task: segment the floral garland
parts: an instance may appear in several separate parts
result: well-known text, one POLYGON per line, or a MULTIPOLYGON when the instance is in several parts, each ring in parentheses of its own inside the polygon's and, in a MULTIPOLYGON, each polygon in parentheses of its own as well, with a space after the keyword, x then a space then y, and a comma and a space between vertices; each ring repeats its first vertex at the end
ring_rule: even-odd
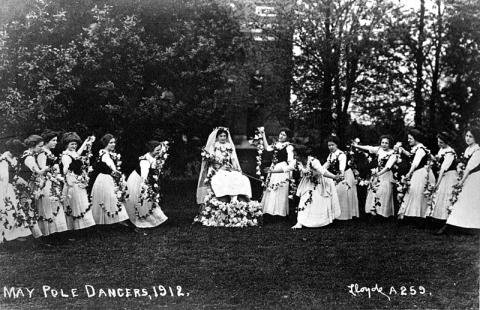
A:
MULTIPOLYGON (((162 170, 166 160, 168 157, 168 142, 166 141, 163 146, 162 151, 159 155, 155 157, 155 164, 149 172, 149 175, 146 181, 141 183, 141 189, 138 203, 134 206, 135 210, 135 215, 138 219, 143 220, 147 218, 153 214, 155 208, 159 207, 161 199, 161 195, 159 185, 159 177, 162 173, 162 170), (138 206, 143 205, 145 201, 152 202, 149 209, 146 214, 140 215, 138 206)), ((138 159, 141 160, 146 160, 146 157, 143 156, 138 159)))
POLYGON ((255 134, 253 138, 249 140, 249 143, 257 149, 256 162, 256 174, 261 181, 262 182, 261 186, 265 188, 265 177, 266 176, 262 175, 261 169, 262 159, 262 155, 264 151, 264 146, 262 132, 264 132, 264 127, 259 127, 255 130, 255 134))
MULTIPOLYGON (((59 171, 54 169, 54 167, 51 167, 52 169, 46 172, 44 176, 39 176, 42 180, 42 184, 40 189, 43 191, 48 181, 50 181, 50 189, 48 197, 52 203, 57 203, 57 207, 55 211, 52 212, 52 217, 38 216, 38 221, 53 223, 55 218, 59 213, 62 206, 61 205, 64 199, 62 192, 64 180, 59 171)), ((54 163, 59 159, 51 153, 45 152, 44 153, 47 157, 47 161, 49 160, 54 163)))
POLYGON ((463 188, 463 184, 459 183, 463 179, 466 166, 473 153, 479 151, 480 149, 476 149, 470 156, 466 157, 464 152, 462 155, 460 161, 457 166, 457 170, 458 174, 457 179, 457 183, 452 187, 452 191, 451 196, 449 200, 450 204, 447 209, 448 215, 449 215, 453 212, 453 207, 458 200, 458 197, 461 192, 463 188))
MULTIPOLYGON (((423 194, 427 199, 427 207, 431 208, 432 201, 431 192, 434 190, 429 181, 429 177, 431 169, 432 163, 432 158, 430 150, 429 150, 423 146, 417 147, 424 150, 426 154, 425 155, 427 158, 427 162, 424 167, 426 167, 426 173, 424 189, 423 194)), ((403 175, 401 181, 397 185, 397 198, 401 206, 398 212, 398 218, 402 219, 406 210, 406 206, 404 203, 404 198, 408 191, 410 187, 410 183, 411 179, 404 176, 403 175)))
POLYGON ((308 193, 308 197, 303 206, 298 205, 296 211, 299 212, 304 211, 307 206, 313 202, 313 192, 317 187, 319 183, 318 177, 313 174, 313 171, 312 158, 309 158, 308 161, 306 169, 307 170, 303 172, 304 174, 303 178, 304 177, 308 178, 310 182, 314 184, 314 188, 309 190, 308 193))
MULTIPOLYGON (((122 210, 124 206, 124 203, 128 197, 127 188, 126 184, 125 177, 121 172, 120 168, 122 163, 120 154, 112 152, 108 152, 108 154, 114 163, 117 170, 110 172, 114 182, 114 193, 117 199, 116 205, 117 209, 113 212, 107 210, 103 202, 99 204, 102 209, 107 216, 112 218, 118 215, 122 210)), ((103 155, 107 154, 107 151, 103 150, 100 150, 99 161, 103 156, 103 155)))
MULTIPOLYGON (((337 174, 340 172, 337 167, 339 166, 339 163, 338 156, 333 159, 330 158, 332 153, 328 156, 327 160, 329 163, 329 167, 331 167, 333 168, 329 168, 333 174, 337 174)), ((350 191, 351 187, 350 184, 347 183, 345 179, 336 179, 338 180, 334 180, 335 184, 335 185, 342 184, 346 186, 348 191, 349 189, 350 191)), ((344 152, 340 151, 342 155, 344 152)))
POLYGON ((202 156, 202 160, 206 161, 209 167, 207 173, 207 175, 204 181, 205 185, 210 185, 213 177, 216 173, 218 169, 215 168, 215 165, 227 166, 231 166, 230 161, 231 155, 233 152, 233 147, 229 144, 224 146, 220 146, 215 145, 214 149, 214 154, 210 153, 203 147, 201 155, 202 156), (215 154, 218 149, 221 152, 222 158, 219 159, 215 154))
POLYGON ((82 212, 78 215, 77 216, 73 215, 73 211, 69 205, 66 206, 65 214, 70 217, 74 220, 76 220, 84 218, 85 215, 91 210, 92 204, 93 203, 89 202, 88 207, 82 212))
MULTIPOLYGON (((18 164, 15 170, 16 172, 13 178, 14 189, 15 195, 18 200, 17 211, 15 215, 18 226, 25 226, 32 227, 38 223, 38 212, 35 206, 35 201, 43 196, 42 189, 42 179, 35 173, 32 174, 29 180, 23 180, 24 182, 20 181, 18 166, 18 164)), ((34 156, 34 153, 29 150, 26 150, 21 157, 22 160, 29 156, 34 156)))
MULTIPOLYGON (((435 203, 435 199, 437 195, 438 192, 434 185, 429 184, 427 188, 424 193, 426 197, 430 196, 431 197, 427 202, 427 206, 428 210, 427 212, 427 216, 433 216, 436 204, 435 203)), ((442 164, 445 159, 445 155, 450 154, 454 155, 454 160, 452 163, 452 165, 456 163, 457 159, 457 156, 454 150, 448 150, 440 155, 437 154, 435 157, 432 157, 432 166, 436 166, 439 170, 440 169, 442 164)), ((455 190, 455 184, 452 189, 455 190)))

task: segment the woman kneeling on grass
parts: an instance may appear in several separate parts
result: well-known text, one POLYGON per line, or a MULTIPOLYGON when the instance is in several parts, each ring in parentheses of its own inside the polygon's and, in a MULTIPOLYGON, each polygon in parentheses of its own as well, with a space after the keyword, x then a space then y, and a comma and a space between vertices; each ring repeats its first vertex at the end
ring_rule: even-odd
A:
POLYGON ((299 162, 298 165, 302 174, 302 178, 297 190, 297 195, 301 198, 298 207, 297 223, 291 229, 299 229, 303 227, 321 227, 332 223, 334 219, 338 218, 341 214, 340 205, 334 180, 340 180, 341 176, 330 173, 323 167, 318 159, 310 156, 311 150, 307 148, 303 149, 299 149, 297 153, 300 159, 303 163, 299 162))

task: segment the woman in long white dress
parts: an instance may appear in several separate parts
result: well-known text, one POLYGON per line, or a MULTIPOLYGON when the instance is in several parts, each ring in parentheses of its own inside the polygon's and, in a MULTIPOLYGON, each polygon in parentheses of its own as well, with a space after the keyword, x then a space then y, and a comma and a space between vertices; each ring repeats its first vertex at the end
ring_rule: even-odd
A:
POLYGON ((126 210, 133 225, 140 228, 148 228, 155 227, 165 222, 168 218, 163 212, 160 206, 160 191, 159 184, 160 168, 158 162, 158 158, 163 155, 164 150, 166 149, 163 143, 156 141, 148 141, 147 146, 149 152, 140 157, 138 165, 130 175, 127 181, 128 197, 126 203, 126 210), (142 188, 145 193, 149 193, 147 197, 143 195, 142 188))
POLYGON ((448 218, 448 208, 450 205, 450 200, 452 196, 453 187, 457 182, 458 174, 456 170, 457 168, 457 156, 455 150, 449 145, 452 139, 449 134, 445 132, 442 132, 437 135, 437 142, 440 149, 439 150, 436 156, 436 160, 440 166, 440 168, 433 195, 433 199, 432 208, 429 210, 427 215, 437 220, 444 221, 448 218))
POLYGON ((36 159, 36 155, 41 152, 44 143, 42 137, 37 135, 30 135, 24 142, 28 149, 22 154, 17 175, 17 180, 15 186, 19 194, 17 198, 19 202, 19 210, 24 217, 19 220, 21 224, 30 229, 34 238, 38 238, 42 236, 37 219, 38 219, 38 212, 37 205, 38 199, 41 194, 40 187, 40 183, 41 177, 49 170, 48 166, 42 169, 38 166, 36 159))
POLYGON ((467 163, 463 172, 463 176, 456 186, 460 191, 457 196, 457 200, 453 199, 453 204, 451 207, 451 212, 447 219, 446 225, 437 233, 439 234, 444 233, 449 225, 463 228, 474 229, 480 229, 480 210, 479 206, 480 198, 480 190, 479 186, 480 182, 480 147, 477 141, 480 141, 480 130, 477 128, 470 128, 466 131, 465 138, 466 144, 468 145, 463 155, 462 161, 467 163))
MULTIPOLYGON (((340 205, 334 181, 341 178, 339 175, 334 175, 326 170, 321 164, 319 160, 313 157, 308 156, 305 167, 302 163, 298 163, 302 176, 296 193, 300 198, 297 216, 297 223, 291 229, 299 229, 303 227, 308 227, 312 228, 325 226, 331 223, 340 216, 340 205)), ((303 158, 308 150, 299 151, 299 157, 303 158)))
POLYGON ((295 167, 294 148, 288 141, 290 137, 290 130, 286 129, 282 129, 279 134, 277 142, 272 145, 269 145, 264 131, 262 131, 264 146, 266 151, 273 151, 273 157, 271 167, 265 170, 268 174, 261 203, 263 207, 263 213, 271 215, 284 217, 289 214, 289 190, 291 179, 291 174, 295 167))
POLYGON ((81 156, 83 152, 90 149, 96 137, 88 137, 80 147, 81 140, 77 133, 73 132, 68 132, 63 135, 62 142, 66 150, 61 155, 62 168, 62 172, 65 178, 65 182, 63 190, 64 200, 64 209, 66 216, 67 226, 69 230, 78 230, 94 226, 95 224, 86 188, 88 185, 88 167, 84 164, 88 159, 88 153, 85 158, 81 156))
POLYGON ((393 174, 391 170, 397 159, 397 157, 394 151, 391 147, 392 143, 392 139, 389 135, 380 136, 380 146, 363 146, 356 144, 352 145, 356 148, 377 155, 377 165, 371 178, 365 205, 365 212, 374 215, 379 215, 383 217, 389 217, 394 215, 393 185, 394 181, 393 174))
MULTIPOLYGON (((98 173, 92 188, 92 212, 96 225, 120 223, 129 219, 125 206, 126 194, 125 183, 123 175, 119 170, 120 155, 115 153, 116 140, 112 134, 106 134, 101 138, 101 142, 104 148, 100 150, 96 169, 98 173)), ((121 224, 128 226, 127 222, 121 224)))
POLYGON ((210 190, 213 191, 214 196, 218 198, 227 197, 233 202, 237 201, 239 195, 248 201, 251 197, 251 189, 250 182, 247 177, 243 175, 241 169, 233 142, 227 128, 220 127, 215 129, 210 135, 204 150, 204 156, 197 188, 197 204, 203 204, 208 196, 210 190))
POLYGON ((324 166, 325 169, 336 175, 338 174, 342 177, 342 181, 337 181, 336 184, 337 192, 340 202, 341 212, 339 220, 349 220, 355 217, 359 217, 359 209, 355 176, 350 166, 349 168, 346 154, 338 148, 339 142, 338 138, 335 136, 330 136, 327 140, 328 146, 330 153, 324 166))
POLYGON ((14 171, 17 165, 17 157, 23 145, 19 140, 11 140, 6 142, 7 151, 0 155, 0 235, 0 244, 3 240, 10 241, 15 239, 24 240, 23 238, 32 235, 30 229, 18 224, 16 216, 19 212, 18 207, 18 200, 14 190, 13 183, 14 171))
POLYGON ((415 129, 409 130, 408 141, 411 147, 410 153, 402 147, 399 148, 399 152, 403 153, 413 159, 409 171, 405 177, 410 180, 410 185, 398 212, 399 219, 403 219, 404 217, 419 218, 421 219, 426 217, 428 197, 426 197, 424 193, 429 184, 434 187, 435 181, 435 177, 429 166, 430 152, 420 141, 422 136, 421 132, 415 129))
POLYGON ((43 235, 47 236, 54 233, 66 231, 67 227, 66 220, 62 204, 61 197, 62 184, 58 176, 60 173, 57 161, 57 157, 50 151, 55 148, 57 144, 57 133, 52 131, 46 131, 41 135, 45 143, 37 158, 38 165, 40 169, 48 169, 49 171, 41 177, 42 179, 42 195, 36 202, 37 205, 39 218, 38 219, 39 227, 43 235))

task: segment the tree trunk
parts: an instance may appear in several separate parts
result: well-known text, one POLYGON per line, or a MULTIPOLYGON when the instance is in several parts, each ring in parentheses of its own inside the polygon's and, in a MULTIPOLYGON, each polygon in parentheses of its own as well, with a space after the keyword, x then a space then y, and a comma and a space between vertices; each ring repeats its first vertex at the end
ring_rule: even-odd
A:
POLYGON ((330 2, 326 7, 324 27, 325 27, 325 45, 323 54, 323 58, 325 62, 324 70, 324 76, 322 92, 321 109, 321 119, 320 130, 322 139, 327 137, 331 133, 332 125, 332 113, 333 95, 332 91, 333 81, 334 76, 333 71, 334 68, 332 56, 333 56, 332 49, 333 36, 331 29, 331 11, 330 2))
POLYGON ((429 126, 432 131, 435 128, 436 122, 435 118, 436 114, 437 106, 439 103, 439 94, 438 83, 440 72, 440 59, 441 55, 443 30, 443 25, 441 9, 441 0, 436 0, 437 10, 437 27, 435 51, 434 66, 432 78, 432 85, 431 96, 429 104, 429 126))
POLYGON ((417 47, 415 51, 416 75, 416 80, 414 92, 415 110, 415 124, 418 128, 422 126, 422 120, 424 109, 424 102, 422 93, 423 83, 423 66, 425 57, 423 50, 423 45, 425 38, 424 32, 425 22, 425 0, 420 0, 420 14, 418 28, 419 33, 418 38, 418 43, 417 47))

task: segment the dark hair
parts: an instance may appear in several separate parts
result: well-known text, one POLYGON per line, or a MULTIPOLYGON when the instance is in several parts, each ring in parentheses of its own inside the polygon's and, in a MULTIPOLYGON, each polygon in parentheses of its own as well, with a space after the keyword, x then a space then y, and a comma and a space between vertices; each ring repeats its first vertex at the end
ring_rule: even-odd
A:
POLYGON ((392 147, 393 141, 393 137, 390 135, 381 135, 379 141, 379 143, 380 145, 383 139, 387 139, 389 143, 389 147, 392 147))
POLYGON ((476 143, 480 143, 480 129, 477 127, 470 126, 466 128, 465 133, 465 134, 470 131, 474 138, 476 143))
POLYGON ((56 137, 58 137, 59 133, 48 129, 46 129, 41 135, 41 136, 46 144, 56 137))
POLYGON ((339 145, 339 138, 335 135, 331 135, 326 139, 327 145, 330 142, 335 143, 338 147, 339 145))
POLYGON ((42 137, 38 135, 30 135, 29 137, 24 140, 24 144, 25 144, 27 148, 31 148, 34 147, 43 141, 42 137))
POLYGON ((417 129, 411 129, 408 131, 408 135, 411 135, 415 140, 419 142, 423 140, 423 135, 421 131, 417 129))
POLYGON ((72 142, 76 142, 78 144, 82 143, 80 138, 76 132, 67 132, 63 134, 62 139, 62 143, 65 147, 69 145, 68 144, 72 142))
POLYGON ((292 136, 292 132, 289 128, 285 127, 284 127, 280 128, 280 129, 279 133, 284 132, 288 139, 289 137, 289 140, 292 136))
POLYGON ((16 157, 20 156, 25 149, 27 147, 18 139, 9 139, 5 144, 6 149, 11 152, 14 157, 16 157))
POLYGON ((105 147, 106 147, 113 138, 114 140, 114 136, 111 134, 108 133, 104 135, 100 140, 104 148, 105 147))
POLYGON ((161 146, 161 142, 155 140, 151 140, 146 143, 146 150, 147 148, 148 152, 153 152, 160 144, 161 146))
POLYGON ((453 141, 453 136, 448 133, 444 131, 437 134, 437 138, 441 140, 448 145, 450 145, 453 141))
POLYGON ((223 128, 219 128, 217 131, 216 137, 218 138, 221 134, 225 133, 227 136, 228 138, 229 133, 227 129, 222 127, 223 128))
POLYGON ((295 150, 297 156, 302 159, 307 157, 313 155, 313 149, 307 146, 302 146, 304 147, 296 147, 295 150))

